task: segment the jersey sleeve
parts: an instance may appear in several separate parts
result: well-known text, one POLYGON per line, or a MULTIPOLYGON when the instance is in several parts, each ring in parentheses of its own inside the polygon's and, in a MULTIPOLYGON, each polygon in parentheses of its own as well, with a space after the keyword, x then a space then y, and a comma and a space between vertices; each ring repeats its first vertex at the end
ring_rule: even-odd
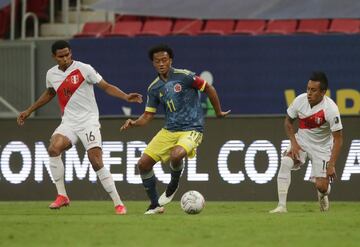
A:
POLYGON ((50 79, 49 70, 46 75, 46 88, 53 88, 52 84, 50 83, 50 79))
POLYGON ((155 92, 152 90, 151 90, 148 92, 146 105, 145 110, 146 112, 155 113, 156 113, 157 109, 158 106, 160 102, 158 98, 157 96, 156 98, 155 92))
POLYGON ((100 82, 102 80, 102 76, 91 66, 90 65, 86 65, 85 67, 84 65, 85 75, 86 81, 91 84, 96 84, 100 82))
POLYGON ((341 121, 340 114, 338 109, 336 106, 334 107, 328 111, 326 113, 326 120, 329 122, 331 131, 334 132, 343 129, 343 127, 341 121))
POLYGON ((183 74, 183 76, 182 80, 185 86, 189 87, 194 88, 200 91, 204 91, 206 85, 206 81, 201 78, 195 74, 195 73, 188 70, 181 70, 183 74))
POLYGON ((295 119, 298 117, 298 110, 299 98, 297 98, 299 97, 295 98, 293 102, 290 105, 287 110, 287 113, 290 118, 295 119))

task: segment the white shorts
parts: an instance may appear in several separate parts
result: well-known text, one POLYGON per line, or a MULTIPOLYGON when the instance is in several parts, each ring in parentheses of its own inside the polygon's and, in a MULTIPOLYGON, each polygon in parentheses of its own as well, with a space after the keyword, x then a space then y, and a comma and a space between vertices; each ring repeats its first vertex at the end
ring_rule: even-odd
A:
MULTIPOLYGON (((315 149, 310 146, 305 147, 299 143, 299 144, 304 151, 300 150, 299 155, 299 163, 294 164, 294 166, 291 170, 299 170, 308 158, 311 161, 312 167, 311 171, 310 180, 314 182, 316 177, 326 177, 327 163, 330 159, 331 153, 325 153, 317 151, 315 151, 315 149)), ((291 144, 286 148, 286 153, 288 153, 289 152, 291 148, 291 144)))
POLYGON ((74 128, 69 126, 62 123, 56 129, 52 135, 56 134, 60 134, 67 137, 71 142, 73 146, 77 143, 78 139, 80 139, 85 149, 88 150, 95 147, 102 147, 102 139, 100 129, 100 125, 98 124, 93 124, 85 125, 84 127, 74 128))

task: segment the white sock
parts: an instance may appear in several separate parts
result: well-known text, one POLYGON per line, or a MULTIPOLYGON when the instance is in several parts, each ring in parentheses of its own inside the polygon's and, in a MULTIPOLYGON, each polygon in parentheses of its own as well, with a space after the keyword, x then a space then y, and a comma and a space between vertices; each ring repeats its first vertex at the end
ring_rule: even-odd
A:
POLYGON ((64 176, 64 166, 61 158, 61 154, 60 156, 52 157, 49 158, 50 164, 49 163, 51 173, 54 180, 54 182, 56 186, 58 194, 62 195, 67 196, 66 189, 65 191, 64 176))
POLYGON ((106 192, 108 192, 113 201, 115 206, 123 204, 117 191, 115 185, 114 181, 110 172, 104 167, 97 171, 96 172, 96 173, 102 185, 106 192))
POLYGON ((286 156, 284 157, 283 157, 281 161, 281 165, 277 178, 278 193, 279 201, 279 206, 287 207, 286 206, 288 189, 290 185, 291 181, 291 169, 294 164, 293 160, 290 157, 286 156))

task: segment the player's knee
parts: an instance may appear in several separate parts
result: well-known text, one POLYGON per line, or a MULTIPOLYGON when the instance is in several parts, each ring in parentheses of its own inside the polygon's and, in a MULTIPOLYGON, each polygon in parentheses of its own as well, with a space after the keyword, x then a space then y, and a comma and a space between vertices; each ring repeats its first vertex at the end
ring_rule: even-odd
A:
POLYGON ((61 153, 61 151, 57 148, 56 148, 52 145, 51 144, 48 148, 48 153, 50 157, 56 157, 60 155, 61 153))
POLYGON ((170 156, 170 160, 172 165, 175 166, 180 166, 182 164, 182 160, 186 155, 186 149, 185 151, 182 147, 180 148, 175 148, 171 151, 170 156))
POLYGON ((140 173, 141 174, 146 173, 150 171, 151 171, 152 167, 153 166, 151 166, 141 159, 138 162, 137 166, 140 173))
POLYGON ((281 165, 280 170, 283 169, 290 170, 292 169, 294 165, 294 161, 288 156, 284 156, 286 157, 282 157, 281 161, 281 165))
POLYGON ((175 156, 171 156, 170 159, 171 165, 175 168, 180 167, 182 165, 182 161, 183 157, 182 156, 178 156, 174 155, 175 156))

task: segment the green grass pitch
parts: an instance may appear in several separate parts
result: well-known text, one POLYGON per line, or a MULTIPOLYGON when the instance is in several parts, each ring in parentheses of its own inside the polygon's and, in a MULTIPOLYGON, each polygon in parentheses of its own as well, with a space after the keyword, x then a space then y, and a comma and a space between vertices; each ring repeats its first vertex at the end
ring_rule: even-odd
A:
POLYGON ((71 206, 60 210, 51 210, 47 208, 48 202, 40 201, 36 202, 0 202, 0 246, 98 246, 151 247, 204 246, 208 247, 217 246, 244 246, 248 247, 265 246, 283 247, 281 246, 302 247, 312 246, 321 247, 360 246, 360 202, 332 202, 330 212, 320 214, 317 202, 289 202, 288 207, 289 213, 278 215, 269 214, 268 211, 276 206, 276 202, 208 202, 203 212, 198 215, 188 215, 181 211, 179 202, 175 201, 168 205, 163 215, 143 215, 148 202, 126 202, 128 209, 128 215, 122 216, 115 215, 110 201, 72 201, 71 206))

